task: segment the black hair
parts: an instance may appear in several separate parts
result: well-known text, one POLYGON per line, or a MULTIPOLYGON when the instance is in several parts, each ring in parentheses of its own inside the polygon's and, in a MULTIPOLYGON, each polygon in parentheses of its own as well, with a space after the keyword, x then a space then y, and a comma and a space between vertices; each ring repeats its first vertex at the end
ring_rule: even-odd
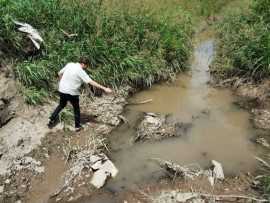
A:
POLYGON ((90 60, 88 58, 84 57, 80 57, 79 62, 80 63, 87 65, 90 65, 90 60))

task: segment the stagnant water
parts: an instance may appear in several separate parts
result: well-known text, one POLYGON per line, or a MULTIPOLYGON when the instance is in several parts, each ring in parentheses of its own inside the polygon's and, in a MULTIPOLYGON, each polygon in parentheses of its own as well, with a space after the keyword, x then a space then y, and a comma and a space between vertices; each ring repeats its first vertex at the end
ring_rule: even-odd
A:
POLYGON ((140 92, 131 98, 131 102, 151 99, 154 101, 143 105, 131 106, 127 106, 125 115, 130 122, 123 125, 116 130, 111 138, 112 153, 111 157, 120 172, 118 176, 107 184, 106 188, 112 191, 118 192, 124 189, 134 189, 141 184, 150 182, 160 177, 162 172, 156 163, 149 159, 158 157, 167 160, 171 160, 182 165, 194 163, 198 163, 202 166, 207 166, 212 159, 222 162, 226 175, 237 174, 241 171, 246 172, 254 170, 255 166, 254 154, 258 151, 249 139, 255 134, 249 121, 249 114, 235 105, 235 98, 230 90, 213 88, 208 83, 210 79, 209 66, 213 59, 214 55, 214 40, 210 39, 199 43, 195 50, 190 73, 179 75, 174 83, 154 85, 151 89, 140 92), (138 124, 138 120, 141 116, 141 112, 152 112, 166 114, 171 114, 177 121, 192 123, 192 129, 183 137, 167 139, 162 141, 146 143, 133 143, 133 139, 136 134, 136 128, 138 124))
MULTIPOLYGON (((92 198, 85 197, 75 202, 82 203, 110 203, 119 202, 113 194, 130 189, 136 189, 141 185, 157 181, 164 173, 159 167, 151 158, 159 158, 173 161, 182 165, 194 163, 198 163, 203 167, 208 165, 210 160, 214 159, 221 162, 227 175, 251 171, 255 169, 256 163, 253 157, 260 150, 249 140, 255 133, 249 121, 249 114, 235 105, 236 98, 232 94, 231 90, 212 88, 208 83, 210 79, 209 66, 213 59, 214 55, 214 40, 209 40, 204 40, 197 45, 195 49, 191 64, 191 70, 187 73, 181 73, 173 83, 164 83, 155 85, 150 89, 138 93, 131 98, 131 102, 142 101, 148 99, 152 99, 153 101, 144 105, 130 106, 126 107, 125 112, 125 117, 129 120, 128 124, 124 124, 116 129, 110 137, 111 150, 110 157, 113 161, 119 170, 118 176, 114 179, 109 180, 105 186, 103 191, 111 191, 108 193, 101 192, 92 198), (164 114, 171 114, 172 118, 180 122, 192 123, 192 128, 188 131, 187 135, 177 138, 171 138, 160 141, 140 143, 134 144, 133 139, 136 134, 136 128, 142 116, 142 112, 152 112, 164 114)), ((47 202, 49 195, 61 181, 54 176, 60 177, 65 169, 64 164, 60 166, 58 171, 49 165, 55 172, 47 172, 46 178, 48 183, 42 185, 32 191, 30 195, 30 202, 47 202)), ((51 164, 52 166, 56 163, 52 160, 51 164)))

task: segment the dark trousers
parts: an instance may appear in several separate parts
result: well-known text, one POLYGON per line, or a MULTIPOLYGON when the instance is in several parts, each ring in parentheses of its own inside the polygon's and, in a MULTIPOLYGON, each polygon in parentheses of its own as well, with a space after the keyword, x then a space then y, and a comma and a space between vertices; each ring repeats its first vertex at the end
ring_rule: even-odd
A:
POLYGON ((60 97, 59 105, 56 108, 52 114, 50 118, 51 121, 56 121, 57 118, 58 120, 58 116, 62 109, 66 106, 68 101, 72 104, 74 112, 75 124, 75 128, 80 127, 80 110, 79 101, 79 97, 78 95, 74 96, 69 94, 65 94, 60 92, 59 91, 60 97))

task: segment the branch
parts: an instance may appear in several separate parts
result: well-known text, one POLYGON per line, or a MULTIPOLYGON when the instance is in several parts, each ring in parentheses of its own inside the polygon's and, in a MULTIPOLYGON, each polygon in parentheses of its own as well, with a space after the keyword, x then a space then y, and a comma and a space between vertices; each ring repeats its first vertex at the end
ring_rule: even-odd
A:
POLYGON ((269 200, 263 199, 258 199, 254 197, 247 196, 241 195, 219 195, 203 194, 199 194, 201 193, 197 194, 202 197, 208 198, 207 197, 221 198, 225 199, 226 198, 234 198, 245 199, 252 200, 258 202, 269 202, 269 200))
POLYGON ((126 104, 129 105, 139 105, 149 103, 153 101, 153 99, 147 99, 149 100, 145 100, 140 102, 133 102, 126 104))

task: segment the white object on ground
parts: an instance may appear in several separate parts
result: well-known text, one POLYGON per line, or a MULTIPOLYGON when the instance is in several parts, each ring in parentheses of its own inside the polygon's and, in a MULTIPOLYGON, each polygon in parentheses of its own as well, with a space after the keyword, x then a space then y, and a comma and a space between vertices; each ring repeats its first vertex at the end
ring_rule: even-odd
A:
POLYGON ((180 193, 176 194, 176 200, 177 202, 181 202, 185 203, 186 201, 190 200, 199 196, 197 193, 180 193))
POLYGON ((108 177, 116 177, 118 170, 110 160, 106 160, 103 164, 102 161, 100 161, 96 162, 92 167, 94 169, 98 171, 94 172, 91 182, 91 184, 95 186, 96 188, 100 188, 104 185, 107 178, 108 177))
POLYGON ((214 167, 213 171, 214 175, 215 178, 221 180, 223 180, 225 178, 224 175, 223 168, 221 164, 221 163, 218 162, 214 160, 211 161, 214 167))
POLYGON ((24 23, 17 21, 13 20, 13 21, 16 25, 21 26, 17 29, 22 32, 27 33, 27 37, 33 42, 34 46, 38 49, 40 49, 40 44, 44 41, 37 30, 30 25, 31 24, 24 23))

